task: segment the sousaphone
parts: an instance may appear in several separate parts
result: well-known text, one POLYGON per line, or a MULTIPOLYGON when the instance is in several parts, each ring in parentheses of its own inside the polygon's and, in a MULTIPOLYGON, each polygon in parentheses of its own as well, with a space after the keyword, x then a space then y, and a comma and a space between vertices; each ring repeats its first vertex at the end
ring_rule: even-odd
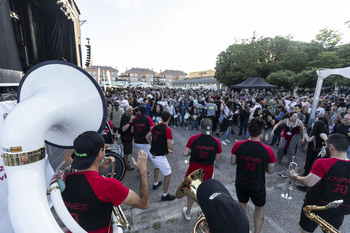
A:
MULTIPOLYGON (((51 145, 62 148, 72 148, 74 139, 80 134, 88 130, 101 132, 104 127, 107 116, 107 105, 103 94, 98 84, 89 74, 76 65, 61 61, 48 61, 39 64, 30 69, 21 80, 18 91, 18 103, 10 112, 5 120, 1 134, 3 151, 2 155, 6 168, 8 184, 8 205, 11 222, 16 232, 27 232, 46 233, 63 232, 51 213, 46 196, 45 159, 45 142, 51 145)), ((66 217, 72 219, 67 210, 66 217)))

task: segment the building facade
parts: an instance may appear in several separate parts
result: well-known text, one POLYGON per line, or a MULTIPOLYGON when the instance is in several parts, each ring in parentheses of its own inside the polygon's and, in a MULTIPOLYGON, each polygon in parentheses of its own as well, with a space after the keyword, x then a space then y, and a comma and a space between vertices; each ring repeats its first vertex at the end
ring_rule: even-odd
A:
POLYGON ((118 81, 118 73, 119 71, 117 69, 110 66, 92 66, 89 68, 85 68, 85 71, 89 73, 96 81, 99 85, 110 85, 115 86, 117 81, 118 81))
POLYGON ((126 71, 125 72, 129 77, 129 81, 132 83, 141 82, 145 82, 149 84, 153 84, 156 73, 152 70, 144 68, 133 68, 126 71))
POLYGON ((188 74, 178 70, 166 70, 164 71, 159 73, 158 85, 163 86, 171 87, 173 82, 177 80, 183 80, 188 77, 187 76, 188 74))

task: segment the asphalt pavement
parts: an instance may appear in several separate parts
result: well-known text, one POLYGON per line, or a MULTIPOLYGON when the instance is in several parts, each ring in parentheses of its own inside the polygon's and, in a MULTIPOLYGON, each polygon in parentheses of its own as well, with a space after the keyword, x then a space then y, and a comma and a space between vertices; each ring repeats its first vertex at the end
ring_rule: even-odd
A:
MULTIPOLYGON (((152 189, 153 181, 153 164, 149 159, 148 166, 148 171, 152 173, 149 177, 150 197, 150 207, 146 210, 142 210, 122 205, 125 214, 131 225, 131 230, 126 232, 154 233, 192 232, 193 226, 196 220, 196 213, 200 211, 199 205, 195 204, 192 210, 192 217, 190 221, 185 220, 182 213, 183 206, 186 206, 186 198, 178 199, 171 201, 161 201, 162 190, 162 186, 155 190, 152 189)), ((262 233, 286 233, 299 232, 298 222, 304 197, 306 193, 298 190, 291 191, 292 200, 288 200, 281 197, 281 195, 285 190, 287 181, 278 174, 286 174, 287 170, 287 157, 284 158, 281 164, 276 164, 274 174, 271 175, 266 173, 266 183, 267 201, 265 207, 265 218, 262 230, 262 233)), ((167 156, 172 169, 172 175, 169 190, 170 194, 175 194, 177 188, 184 178, 188 165, 184 162, 190 157, 183 157, 182 153, 190 136, 200 133, 196 130, 188 130, 171 127, 173 133, 174 143, 174 153, 167 156)), ((242 136, 237 136, 238 130, 235 129, 236 135, 231 134, 229 138, 232 141, 227 146, 222 145, 223 151, 221 161, 215 163, 214 178, 218 180, 225 185, 235 199, 237 201, 234 184, 236 167, 230 164, 230 151, 236 139, 240 140, 242 136)), ((127 171, 122 183, 127 187, 137 192, 139 191, 139 176, 137 170, 127 171)), ((247 213, 250 224, 251 230, 253 233, 253 215, 254 205, 250 200, 247 207, 247 213)), ((304 165, 305 157, 305 153, 299 148, 296 157, 296 161, 301 169, 301 173, 304 165)), ((340 229, 341 232, 350 232, 350 217, 346 215, 343 225, 340 229)), ((278 149, 275 144, 273 147, 276 154, 278 149)), ((314 232, 322 232, 319 228, 314 232)), ((160 181, 164 177, 160 175, 160 181)), ((135 149, 132 154, 135 154, 135 149)))

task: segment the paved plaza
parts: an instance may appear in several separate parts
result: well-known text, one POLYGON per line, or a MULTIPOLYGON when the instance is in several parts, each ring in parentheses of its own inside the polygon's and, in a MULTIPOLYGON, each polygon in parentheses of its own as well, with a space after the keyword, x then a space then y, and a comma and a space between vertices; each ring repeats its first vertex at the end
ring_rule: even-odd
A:
MULTIPOLYGON (((132 226, 131 232, 140 232, 144 233, 159 232, 165 233, 178 232, 191 232, 196 219, 195 213, 199 211, 199 207, 195 204, 192 213, 192 218, 189 222, 185 220, 182 213, 182 209, 186 204, 186 198, 179 199, 169 202, 161 202, 162 186, 154 191, 151 186, 153 182, 153 176, 149 176, 150 194, 150 207, 146 210, 133 209, 127 206, 123 205, 123 209, 132 226)), ((279 174, 281 173, 286 174, 287 168, 287 158, 284 157, 282 164, 276 164, 273 176, 266 173, 266 180, 267 202, 265 208, 265 219, 262 231, 264 233, 286 233, 299 232, 298 222, 302 204, 305 193, 298 190, 291 191, 292 200, 283 199, 280 195, 285 190, 286 182, 279 174)), ((172 168, 172 177, 169 192, 174 195, 178 186, 182 182, 188 166, 185 162, 190 157, 183 157, 182 152, 190 136, 199 133, 199 131, 193 130, 175 129, 171 127, 173 132, 174 142, 174 154, 167 157, 172 168)), ((240 140, 241 136, 231 134, 230 139, 231 143, 223 147, 222 160, 215 164, 215 178, 224 184, 237 201, 234 184, 235 176, 235 166, 230 165, 230 152, 236 138, 240 140)), ((139 191, 139 179, 138 174, 135 170, 127 172, 122 182, 128 187, 136 191, 139 191)), ((298 149, 296 160, 302 170, 305 160, 305 153, 298 149)), ((249 202, 247 208, 247 212, 252 231, 253 215, 253 203, 249 202)), ((340 230, 342 232, 350 232, 350 217, 347 216, 340 230)), ((148 164, 149 171, 153 173, 153 165, 150 161, 148 164)), ((277 152, 277 146, 273 146, 275 153, 277 152)), ((322 232, 319 228, 314 232, 322 232)))

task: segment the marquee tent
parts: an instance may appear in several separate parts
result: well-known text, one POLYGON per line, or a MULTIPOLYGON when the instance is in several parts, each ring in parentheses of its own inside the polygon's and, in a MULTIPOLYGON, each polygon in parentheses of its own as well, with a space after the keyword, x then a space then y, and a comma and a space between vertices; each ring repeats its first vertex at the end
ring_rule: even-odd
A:
POLYGON ((239 84, 233 85, 231 85, 231 88, 242 89, 263 89, 277 89, 278 87, 278 86, 270 84, 266 82, 259 77, 251 77, 253 78, 249 78, 243 82, 239 84))

